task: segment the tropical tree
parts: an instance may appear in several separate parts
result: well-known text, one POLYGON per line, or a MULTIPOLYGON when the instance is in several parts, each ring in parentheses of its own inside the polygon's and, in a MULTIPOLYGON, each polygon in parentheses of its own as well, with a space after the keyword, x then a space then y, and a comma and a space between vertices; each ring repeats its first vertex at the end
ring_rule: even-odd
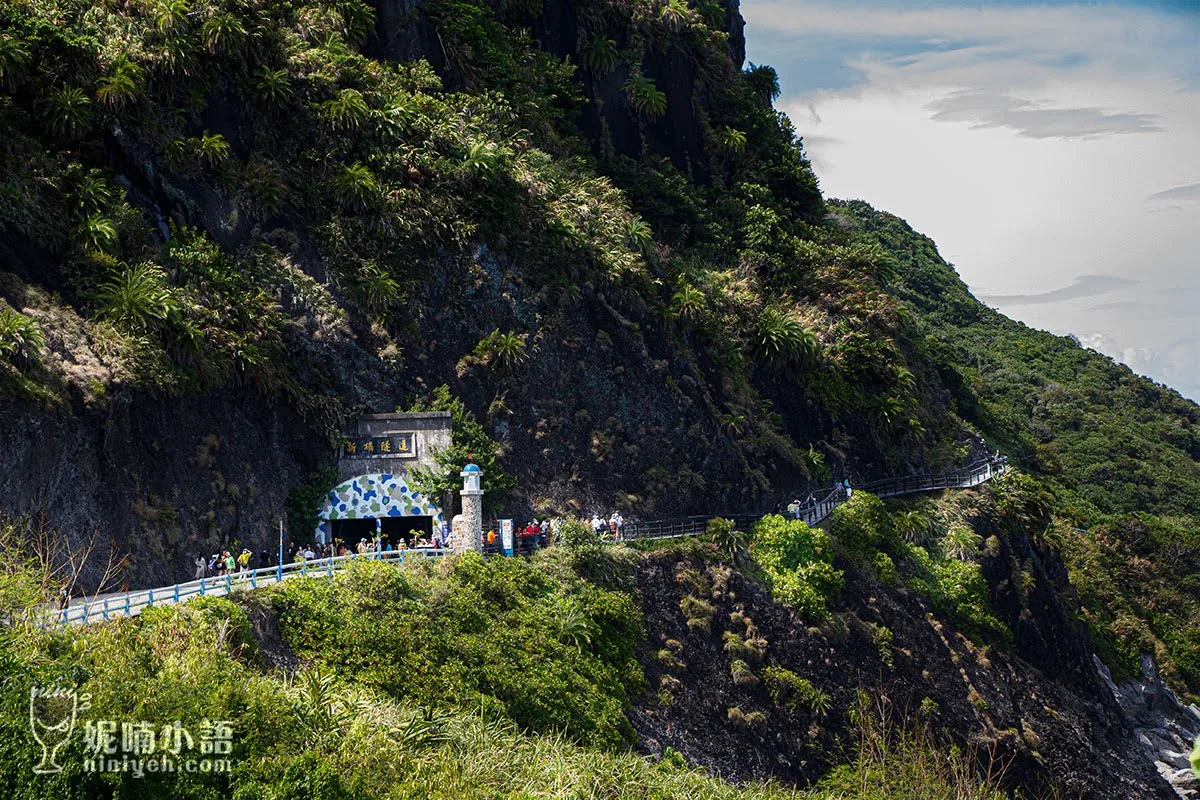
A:
POLYGON ((747 137, 745 133, 726 125, 718 134, 718 142, 721 148, 727 151, 735 153, 741 153, 745 151, 747 144, 747 137))
POLYGON ((592 642, 592 623, 586 612, 574 603, 568 603, 561 607, 553 619, 554 632, 557 639, 562 642, 568 644, 581 651, 592 642))
POLYGON ((908 510, 895 516, 895 526, 897 531, 907 542, 919 545, 923 544, 933 530, 933 524, 928 516, 917 510, 908 510))
POLYGON ((96 95, 99 102, 112 108, 119 108, 135 97, 141 88, 142 68, 122 53, 113 63, 108 74, 98 79, 96 95))
POLYGON ((273 70, 266 66, 262 66, 255 75, 252 91, 256 100, 260 103, 270 108, 277 109, 284 107, 293 96, 293 92, 290 75, 286 69, 273 70))
POLYGON ((690 14, 690 10, 685 0, 667 0, 659 13, 659 20, 669 29, 677 33, 687 24, 690 14))
POLYGON ((157 266, 147 261, 133 266, 126 266, 102 283, 96 299, 98 305, 97 316, 133 333, 141 333, 164 323, 179 311, 179 302, 173 290, 169 287, 166 274, 157 266))
POLYGON ((779 97, 781 90, 777 72, 771 67, 767 65, 758 65, 751 63, 744 73, 747 82, 755 94, 767 104, 779 97))
POLYGON ((393 276, 389 270, 373 262, 360 270, 356 286, 359 297, 362 303, 368 310, 378 312, 396 305, 400 300, 403 294, 401 285, 393 276))
POLYGON ((642 75, 637 75, 630 78, 626 83, 624 87, 632 107, 638 114, 648 119, 655 119, 662 116, 666 112, 667 100, 665 93, 658 89, 653 79, 642 75))
POLYGON ((649 224, 638 215, 634 215, 628 221, 625 228, 625 237, 628 245, 635 250, 643 250, 650 245, 653 240, 653 232, 649 224))
POLYGON ((342 165, 328 183, 331 192, 340 204, 351 210, 365 211, 373 207, 382 195, 381 187, 370 167, 357 161, 350 165, 342 165))
POLYGON ((90 214, 83 219, 79 226, 78 233, 83 242, 85 249, 102 252, 108 251, 118 241, 118 230, 116 224, 112 219, 98 211, 90 214))
POLYGON ((202 162, 210 168, 216 167, 229 157, 231 149, 226 139, 220 134, 211 134, 206 131, 195 141, 196 152, 202 162))
POLYGON ((83 89, 69 85, 49 89, 42 101, 42 111, 48 131, 59 138, 71 140, 78 138, 87 130, 91 119, 91 100, 83 89))
POLYGON ((589 72, 598 77, 613 71, 617 66, 619 61, 616 42, 596 32, 591 36, 583 46, 581 50, 581 58, 583 65, 589 72))
POLYGON ((19 368, 25 368, 37 363, 45 340, 41 328, 30 318, 5 305, 0 305, 0 358, 8 361, 19 368))
POLYGON ((815 334, 807 330, 795 316, 775 306, 766 306, 761 311, 755 325, 752 342, 755 353, 761 361, 773 367, 802 365, 811 362, 818 352, 818 341, 815 334))
POLYGON ((230 12, 222 12, 211 17, 200 26, 200 38, 211 54, 227 53, 234 52, 240 48, 247 35, 245 25, 239 17, 230 12))
POLYGON ((472 354, 480 363, 484 363, 491 369, 504 373, 511 372, 527 359, 525 336, 511 332, 501 332, 498 328, 480 340, 472 354))
POLYGON ((357 130, 370 116, 370 108, 361 92, 354 89, 347 88, 339 91, 335 97, 320 104, 320 114, 335 128, 341 130, 357 130))
POLYGON ((731 519, 716 518, 709 521, 706 528, 706 533, 713 541, 724 556, 736 564, 740 564, 744 561, 746 550, 750 543, 750 536, 748 532, 739 530, 731 519))
POLYGON ((982 537, 965 525, 958 524, 953 526, 942 538, 940 544, 942 552, 946 557, 966 561, 975 560, 982 548, 982 537))
POLYGON ((154 3, 151 13, 156 30, 161 34, 165 34, 187 23, 188 0, 158 0, 154 3))
POLYGON ((707 307, 707 297, 701 289, 689 283, 684 283, 672 296, 669 308, 672 315, 677 318, 682 318, 694 322, 702 317, 707 307))
POLYGON ((30 54, 24 42, 10 34, 0 34, 0 84, 12 91, 24 79, 30 59, 30 54))

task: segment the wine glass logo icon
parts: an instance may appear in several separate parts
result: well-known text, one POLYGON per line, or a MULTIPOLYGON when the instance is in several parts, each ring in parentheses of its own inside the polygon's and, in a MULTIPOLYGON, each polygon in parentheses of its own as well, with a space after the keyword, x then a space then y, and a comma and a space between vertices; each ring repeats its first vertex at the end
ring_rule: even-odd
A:
POLYGON ((69 738, 74 728, 78 713, 88 707, 88 695, 80 697, 75 689, 65 689, 57 687, 49 689, 35 686, 30 689, 29 707, 30 723, 33 734, 43 750, 41 761, 33 767, 33 772, 39 774, 51 774, 60 772, 62 768, 55 760, 58 751, 69 738))

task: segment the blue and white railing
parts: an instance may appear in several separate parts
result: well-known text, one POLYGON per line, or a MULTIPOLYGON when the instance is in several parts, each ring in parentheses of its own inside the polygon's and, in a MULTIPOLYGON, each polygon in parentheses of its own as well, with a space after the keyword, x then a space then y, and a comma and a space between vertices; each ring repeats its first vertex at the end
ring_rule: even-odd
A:
POLYGON ((119 617, 136 616, 149 607, 175 604, 199 597, 221 597, 238 590, 250 590, 267 587, 294 577, 329 577, 356 561, 370 560, 397 563, 414 558, 439 558, 451 552, 445 549, 416 548, 411 549, 316 559, 204 578, 166 587, 133 591, 80 600, 66 608, 46 611, 42 619, 48 623, 71 624, 87 624, 107 621, 119 617))
MULTIPOLYGON (((413 558, 438 558, 450 554, 450 549, 413 549, 318 559, 206 578, 162 588, 132 591, 80 600, 63 609, 44 610, 41 615, 42 624, 89 624, 138 615, 147 608, 180 603, 198 597, 227 595, 237 590, 252 590, 273 585, 293 577, 314 577, 331 576, 356 560, 373 560, 397 563, 413 558)), ((856 486, 837 485, 821 498, 811 500, 796 510, 795 517, 815 526, 824 520, 855 491, 865 491, 883 498, 923 492, 976 487, 1011 469, 1003 459, 989 459, 958 470, 936 475, 922 475, 877 481, 856 486)), ((709 521, 719 518, 732 519, 738 527, 753 525, 763 514, 696 515, 682 519, 626 522, 622 530, 622 538, 629 540, 691 536, 705 533, 709 521)))

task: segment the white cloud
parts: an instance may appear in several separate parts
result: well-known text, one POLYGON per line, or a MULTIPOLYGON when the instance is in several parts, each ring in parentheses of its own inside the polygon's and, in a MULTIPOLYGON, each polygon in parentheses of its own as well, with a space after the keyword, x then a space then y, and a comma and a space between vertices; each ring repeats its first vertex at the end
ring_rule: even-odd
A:
POLYGON ((970 122, 974 128, 1006 127, 1013 129, 1023 136, 1034 138, 1086 138, 1109 134, 1157 132, 1163 130, 1156 115, 1132 112, 1111 112, 1097 107, 1055 108, 1047 104, 1013 97, 1007 94, 967 89, 949 93, 928 105, 934 121, 955 121, 970 122))
POLYGON ((784 92, 780 105, 792 116, 828 196, 861 198, 901 216, 934 239, 965 280, 1010 315, 1057 333, 1102 331, 1115 343, 1103 351, 1200 398, 1200 358, 1192 352, 1200 331, 1194 296, 1178 290, 1200 291, 1200 202, 1200 87, 1193 74, 1200 25, 1191 27, 1176 14, 1116 5, 942 8, 838 7, 820 3, 744 0, 751 60, 777 66, 784 92), (862 79, 856 85, 788 91, 792 75, 819 86, 803 53, 818 41, 827 57, 832 49, 862 79), (1097 303, 1099 283, 1076 285, 1081 276, 1107 276, 1117 281, 1097 303), (770 29, 767 51, 756 52, 756 33, 770 29))

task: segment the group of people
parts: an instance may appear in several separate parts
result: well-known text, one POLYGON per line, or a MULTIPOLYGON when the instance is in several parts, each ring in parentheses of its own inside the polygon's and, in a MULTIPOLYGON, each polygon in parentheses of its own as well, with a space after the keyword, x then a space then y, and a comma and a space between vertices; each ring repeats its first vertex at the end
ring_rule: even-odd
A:
POLYGON ((614 511, 606 520, 599 514, 594 513, 590 524, 597 536, 602 536, 607 533, 614 541, 620 540, 624 536, 625 520, 619 511, 614 511))
MULTIPOLYGON (((222 577, 236 573, 249 571, 254 557, 252 551, 247 548, 243 548, 240 554, 236 556, 228 549, 213 554, 207 560, 202 556, 197 556, 194 563, 195 567, 195 579, 199 580, 211 576, 222 577)), ((261 558, 265 563, 265 555, 261 558)))

